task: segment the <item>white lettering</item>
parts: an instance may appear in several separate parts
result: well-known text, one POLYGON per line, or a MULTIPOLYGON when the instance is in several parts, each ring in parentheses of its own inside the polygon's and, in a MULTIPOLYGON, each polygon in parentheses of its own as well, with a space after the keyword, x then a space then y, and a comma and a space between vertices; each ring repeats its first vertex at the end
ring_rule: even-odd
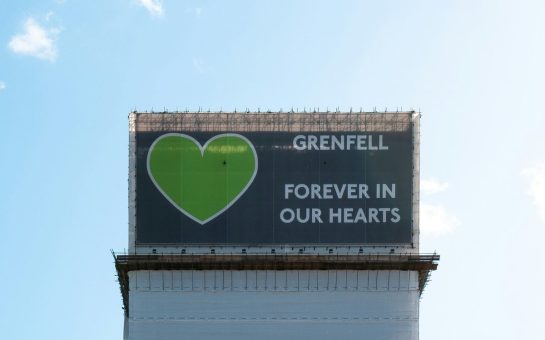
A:
POLYGON ((331 199, 333 198, 332 193, 332 184, 324 184, 323 187, 323 198, 326 199, 331 199))
POLYGON ((368 185, 364 184, 359 184, 359 196, 360 198, 364 197, 368 199, 370 198, 370 197, 367 192, 368 190, 368 185))
POLYGON ((308 150, 312 150, 314 147, 314 150, 319 150, 318 145, 317 147, 317 143, 318 139, 317 136, 313 135, 309 135, 308 138, 308 150))
POLYGON ((337 209, 331 208, 328 210, 330 211, 329 216, 329 222, 332 223, 341 223, 342 209, 338 208, 337 209), (336 218, 336 222, 335 220, 336 218))
POLYGON ((353 209, 351 208, 345 208, 344 211, 344 216, 343 214, 344 219, 343 223, 353 223, 352 215, 353 213, 353 209))
POLYGON ((309 193, 309 187, 306 185, 302 184, 298 184, 295 188, 294 192, 296 197, 299 199, 304 199, 308 197, 309 193), (301 190, 299 189, 303 189, 301 194, 301 190))
POLYGON ((297 222, 302 223, 307 223, 310 217, 309 214, 309 210, 308 208, 304 209, 304 216, 302 213, 302 209, 297 208, 296 210, 296 214, 297 222))
POLYGON ((360 209, 357 210, 356 216, 354 220, 354 223, 363 222, 363 223, 367 223, 367 219, 364 213, 364 210, 360 208, 360 209))
POLYGON ((286 208, 280 212, 280 218, 283 223, 290 223, 295 219, 295 215, 292 209, 286 208), (286 213, 289 216, 287 217, 286 218, 286 213))
MULTIPOLYGON (((284 199, 290 199, 294 196, 298 199, 324 199, 328 200, 333 199, 370 199, 369 188, 368 184, 358 184, 354 183, 342 184, 333 184, 329 183, 319 184, 315 183, 309 184, 295 184, 289 183, 284 185, 284 199)), ((390 184, 376 184, 376 198, 396 198, 396 183, 390 184)))
POLYGON ((323 223, 323 222, 321 218, 321 214, 322 210, 318 208, 312 208, 312 223, 323 223))
POLYGON ((377 222, 375 223, 380 223, 380 222, 377 217, 378 213, 378 210, 375 208, 369 208, 369 219, 370 223, 377 222))
POLYGON ((328 135, 320 135, 319 140, 320 138, 320 144, 319 142, 320 148, 320 150, 330 150, 329 141, 330 136, 328 135))
POLYGON ((303 135, 298 135, 294 138, 293 143, 293 147, 297 150, 305 150, 306 148, 306 137, 303 135))
POLYGON ((337 136, 333 135, 331 136, 332 144, 332 150, 336 150, 337 147, 340 150, 344 150, 344 139, 342 135, 340 139, 337 136))
POLYGON ((285 184, 285 199, 288 199, 289 198, 289 194, 292 193, 293 193, 294 184, 285 184))
POLYGON ((318 184, 311 184, 311 198, 314 199, 316 198, 321 199, 322 197, 320 193, 320 185, 318 184))
POLYGON ((356 184, 348 184, 347 187, 348 188, 347 197, 349 199, 354 199, 358 198, 357 193, 356 195, 357 189, 357 188, 356 184))
POLYGON ((379 150, 388 150, 388 146, 385 146, 383 143, 383 135, 379 135, 379 150))
POLYGON ((367 149, 366 144, 366 135, 358 135, 357 138, 357 150, 365 150, 367 149))
POLYGON ((387 218, 386 215, 387 212, 390 211, 390 208, 381 208, 377 209, 382 213, 382 220, 381 222, 385 223, 387 218))
POLYGON ((399 208, 393 208, 391 211, 392 216, 393 216, 390 220, 391 222, 396 223, 400 221, 399 208))
POLYGON ((296 135, 293 140, 293 147, 297 150, 354 150, 352 149, 361 150, 389 150, 388 146, 384 144, 384 135, 369 135, 365 134, 355 135, 325 135, 296 135), (378 145, 374 144, 373 139, 378 136, 378 145))
POLYGON ((372 135, 369 135, 368 138, 368 150, 378 150, 378 147, 377 146, 373 146, 372 143, 372 135))
POLYGON ((387 184, 383 184, 382 186, 383 190, 383 195, 382 193, 383 198, 387 198, 387 196, 394 198, 396 197, 396 185, 397 184, 393 183, 390 189, 387 184))
POLYGON ((355 143, 356 135, 347 135, 346 138, 346 150, 350 150, 351 149, 351 145, 354 145, 355 143))
POLYGON ((336 185, 334 186, 335 190, 336 193, 339 198, 343 197, 344 192, 346 187, 346 184, 342 184, 340 188, 338 187, 340 186, 336 185))

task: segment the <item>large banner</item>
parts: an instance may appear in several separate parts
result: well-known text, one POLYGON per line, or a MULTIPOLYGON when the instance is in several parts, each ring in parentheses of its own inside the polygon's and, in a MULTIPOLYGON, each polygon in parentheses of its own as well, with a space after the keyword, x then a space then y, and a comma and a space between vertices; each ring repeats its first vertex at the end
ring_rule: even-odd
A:
POLYGON ((198 132, 170 131, 136 132, 136 244, 161 244, 271 245, 282 244, 410 244, 412 239, 413 155, 412 133, 410 129, 402 132, 278 132, 198 132))

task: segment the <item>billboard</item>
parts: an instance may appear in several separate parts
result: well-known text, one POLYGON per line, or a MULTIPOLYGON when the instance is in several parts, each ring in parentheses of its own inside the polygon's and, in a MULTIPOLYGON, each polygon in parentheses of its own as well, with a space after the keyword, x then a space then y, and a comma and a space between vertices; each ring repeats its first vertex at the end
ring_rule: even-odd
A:
POLYGON ((414 192, 414 116, 410 113, 370 114, 252 114, 162 113, 158 114, 136 114, 134 125, 134 212, 136 245, 221 245, 358 244, 362 245, 411 244, 413 238, 414 192))

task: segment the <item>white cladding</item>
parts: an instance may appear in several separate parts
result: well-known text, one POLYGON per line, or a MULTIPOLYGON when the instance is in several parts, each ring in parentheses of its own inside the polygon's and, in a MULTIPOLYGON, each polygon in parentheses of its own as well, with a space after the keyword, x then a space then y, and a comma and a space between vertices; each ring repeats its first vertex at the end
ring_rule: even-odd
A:
POLYGON ((419 302, 418 275, 417 271, 317 270, 255 271, 189 270, 156 271, 141 270, 129 272, 129 313, 125 337, 130 340, 205 339, 319 339, 325 338, 390 340, 395 339, 418 339, 418 314, 419 302))

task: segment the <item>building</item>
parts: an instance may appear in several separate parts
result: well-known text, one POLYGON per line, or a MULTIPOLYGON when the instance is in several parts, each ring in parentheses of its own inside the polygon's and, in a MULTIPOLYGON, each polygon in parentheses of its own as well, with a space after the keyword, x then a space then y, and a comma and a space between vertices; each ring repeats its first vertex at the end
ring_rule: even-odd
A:
POLYGON ((437 268, 439 255, 419 254, 418 204, 419 199, 419 114, 414 112, 352 112, 252 113, 218 112, 144 113, 132 112, 129 117, 129 249, 127 254, 115 254, 115 262, 122 294, 125 316, 125 339, 255 339, 338 337, 344 339, 418 339, 419 302, 430 273, 437 268))

